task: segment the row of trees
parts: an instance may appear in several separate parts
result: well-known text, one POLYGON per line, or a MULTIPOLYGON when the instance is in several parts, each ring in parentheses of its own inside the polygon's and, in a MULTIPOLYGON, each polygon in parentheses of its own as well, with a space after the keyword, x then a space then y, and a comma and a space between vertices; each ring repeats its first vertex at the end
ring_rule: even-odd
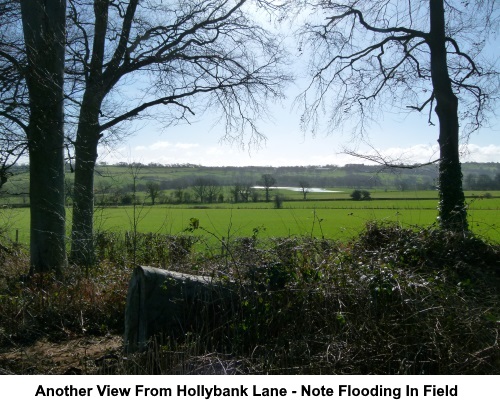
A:
MULTIPOLYGON (((224 187, 216 178, 208 177, 198 177, 192 180, 189 185, 185 182, 176 182, 176 186, 167 202, 180 203, 189 203, 194 202, 207 203, 224 202, 226 199, 224 187)), ((115 187, 109 182, 105 181, 97 184, 94 191, 97 203, 101 205, 116 204, 130 204, 134 201, 130 193, 135 192, 144 192, 153 206, 160 196, 164 197, 160 182, 148 181, 144 184, 130 184, 123 187, 115 187)), ((249 182, 237 182, 229 188, 229 200, 236 202, 255 202, 260 200, 261 196, 259 192, 255 189, 253 183, 249 182)), ((271 188, 276 185, 276 181, 273 176, 267 174, 262 176, 262 179, 257 183, 264 188, 266 202, 270 201, 270 196, 271 188)), ((74 196, 73 186, 70 182, 66 182, 66 197, 73 202, 74 196)), ((305 188, 303 189, 304 197, 308 192, 307 186, 305 182, 300 182, 305 188)), ((165 198, 161 198, 164 203, 165 198)))
MULTIPOLYGON (((163 204, 171 204, 192 203, 196 202, 205 203, 225 202, 230 201, 234 203, 247 202, 257 202, 262 200, 262 192, 256 189, 254 184, 263 187, 267 178, 269 189, 263 189, 266 202, 270 201, 271 191, 277 183, 277 179, 268 173, 257 182, 245 181, 238 181, 231 184, 220 181, 214 176, 197 177, 189 181, 185 179, 179 179, 174 182, 175 187, 170 187, 169 181, 166 188, 164 182, 148 180, 145 184, 140 183, 135 185, 135 191, 145 194, 149 202, 153 205, 158 201, 163 204), (169 194, 164 192, 170 190, 169 194)), ((115 185, 108 181, 101 181, 96 184, 94 192, 95 196, 95 202, 99 205, 112 205, 123 204, 128 205, 134 202, 132 195, 134 184, 128 184, 124 186, 115 185)), ((494 176, 486 174, 467 174, 464 181, 464 189, 478 191, 500 190, 500 173, 494 176)), ((414 190, 435 190, 435 184, 423 182, 418 183, 413 179, 398 179, 393 184, 399 191, 414 190)), ((312 187, 309 180, 299 178, 294 182, 305 200, 312 187)), ((361 189, 355 189, 350 196, 353 200, 371 200, 370 191, 361 189)), ((74 196, 72 182, 67 179, 65 183, 66 187, 66 202, 72 204, 74 196)), ((295 184, 289 182, 284 184, 295 184)))
MULTIPOLYGON (((222 197, 226 200, 238 202, 259 201, 262 195, 253 186, 263 184, 260 176, 238 176, 238 172, 246 168, 236 168, 232 176, 213 174, 209 176, 202 176, 203 168, 200 168, 198 176, 187 175, 167 180, 159 180, 157 175, 141 176, 141 180, 135 185, 137 192, 146 193, 153 204, 160 199, 162 203, 189 203, 201 200, 199 193, 193 193, 188 190, 192 187, 197 188, 206 184, 222 189, 228 187, 232 188, 229 194, 222 197), (175 190, 169 194, 164 192, 168 190, 175 190)), ((387 176, 360 176, 353 173, 345 175, 337 175, 329 177, 306 177, 287 175, 272 175, 280 185, 285 185, 298 187, 305 200, 311 188, 363 188, 396 189, 401 191, 416 190, 436 190, 436 177, 419 175, 407 172, 405 176, 399 173, 387 176)), ((120 182, 109 173, 96 181, 94 189, 94 200, 98 205, 121 204, 130 204, 131 200, 130 194, 134 187, 132 183, 124 183, 122 178, 120 182), (114 180, 106 179, 107 175, 114 180)), ((500 172, 493 174, 487 174, 484 170, 475 168, 475 173, 469 168, 464 170, 464 189, 478 191, 500 190, 500 172)), ((4 186, 5 192, 4 196, 13 196, 22 197, 24 205, 29 203, 29 178, 18 176, 4 186)), ((66 205, 72 205, 74 196, 73 182, 71 178, 66 175, 65 182, 66 205)), ((12 168, 14 174, 22 174, 28 170, 28 165, 17 165, 12 168)), ((211 192, 212 196, 217 196, 217 192, 211 192)), ((216 201, 213 197, 209 201, 216 201)))
MULTIPOLYGON (((357 117, 359 121, 354 131, 363 138, 367 122, 387 107, 428 112, 431 124, 435 113, 439 124, 439 218, 443 228, 464 232, 468 229, 459 156, 459 119, 467 135, 481 126, 497 96, 498 72, 484 61, 482 50, 498 25, 498 2, 491 0, 471 2, 435 0, 411 2, 400 0, 295 1, 276 4, 272 1, 218 0, 148 1, 124 0, 0 0, 0 57, 2 156, 0 179, 4 181, 10 164, 26 149, 30 155, 31 261, 33 271, 62 270, 65 264, 64 154, 67 150, 74 165, 74 201, 71 241, 71 260, 87 265, 94 261, 93 244, 94 174, 99 145, 119 139, 129 127, 129 121, 154 116, 167 126, 189 120, 189 116, 209 108, 217 108, 225 125, 227 138, 241 140, 244 133, 249 133, 249 142, 258 142, 261 136, 256 127, 256 119, 265 114, 265 100, 282 96, 282 86, 289 78, 283 71, 284 53, 278 37, 254 21, 249 4, 270 14, 280 9, 287 18, 298 13, 311 14, 298 32, 299 52, 306 52, 310 59, 311 83, 302 95, 304 129, 319 130, 319 116, 326 110, 331 129, 357 117)), ((391 165, 398 165, 376 155, 364 157, 391 165)))
POLYGON ((465 185, 466 189, 471 190, 500 190, 500 172, 493 177, 487 174, 478 174, 480 175, 472 174, 468 174, 465 178, 465 185))

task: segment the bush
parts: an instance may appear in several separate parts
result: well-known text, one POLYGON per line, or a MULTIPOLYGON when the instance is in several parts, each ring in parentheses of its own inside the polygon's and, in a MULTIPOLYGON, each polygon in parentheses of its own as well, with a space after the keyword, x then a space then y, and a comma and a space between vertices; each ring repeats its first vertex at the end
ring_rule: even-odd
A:
POLYGON ((124 194, 120 199, 121 204, 126 205, 131 205, 133 202, 133 196, 129 194, 124 194))
POLYGON ((283 207, 283 203, 284 199, 282 195, 278 194, 277 193, 274 197, 274 208, 276 209, 280 209, 283 207))
POLYGON ((371 198, 371 194, 369 191, 365 190, 359 190, 357 189, 353 191, 350 196, 353 200, 357 201, 366 200, 370 200, 371 198))

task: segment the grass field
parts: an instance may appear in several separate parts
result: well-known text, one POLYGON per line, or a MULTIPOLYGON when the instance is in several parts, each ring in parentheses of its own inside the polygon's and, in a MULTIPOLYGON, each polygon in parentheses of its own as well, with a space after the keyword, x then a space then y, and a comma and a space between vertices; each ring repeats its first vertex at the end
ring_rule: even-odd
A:
MULTIPOLYGON (((403 226, 429 226, 436 222, 437 206, 436 192, 385 192, 381 191, 372 193, 374 199, 370 201, 354 201, 346 199, 346 194, 342 193, 344 199, 324 200, 301 200, 285 201, 282 209, 274 209, 272 203, 260 202, 256 203, 196 205, 139 205, 135 207, 135 221, 138 232, 147 232, 177 234, 184 232, 189 226, 191 217, 199 219, 200 227, 194 234, 229 238, 252 236, 256 231, 260 237, 309 236, 345 240, 357 235, 367 221, 387 221, 396 222, 403 226)), ((467 199, 469 206, 469 219, 471 228, 476 234, 496 242, 500 241, 500 198, 481 198, 470 195, 467 199)), ((95 209, 95 229, 123 232, 132 230, 134 221, 134 206, 119 206, 95 209)), ((29 243, 29 208, 5 208, 0 210, 0 225, 7 233, 11 239, 15 239, 17 230, 20 243, 29 243)), ((68 227, 71 226, 71 209, 67 209, 68 227)))

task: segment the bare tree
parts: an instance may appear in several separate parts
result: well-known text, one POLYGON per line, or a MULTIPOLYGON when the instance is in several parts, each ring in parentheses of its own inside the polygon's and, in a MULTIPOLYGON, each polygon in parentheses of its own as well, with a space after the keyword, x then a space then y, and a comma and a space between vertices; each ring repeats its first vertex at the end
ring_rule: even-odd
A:
POLYGON ((487 64, 484 50, 492 33, 498 25, 499 9, 497 1, 489 0, 471 2, 435 0, 418 1, 388 0, 325 1, 324 0, 299 2, 315 15, 316 21, 305 24, 301 33, 304 42, 299 46, 310 51, 313 76, 311 84, 301 97, 304 107, 303 124, 316 129, 320 112, 326 107, 329 125, 334 129, 357 117, 356 133, 364 136, 367 132, 367 124, 387 108, 410 111, 427 112, 429 123, 433 124, 433 112, 439 121, 439 220, 443 228, 465 232, 468 228, 459 155, 459 121, 466 137, 484 124, 493 102, 498 98, 498 74, 493 63, 487 64))
POLYGON ((234 186, 230 189, 230 192, 232 196, 235 203, 242 202, 248 202, 252 192, 252 184, 248 182, 241 181, 237 181, 234 186))
MULTIPOLYGON (((251 1, 239 0, 189 0, 165 2, 158 0, 147 1, 69 0, 70 29, 67 64, 68 74, 76 78, 67 84, 66 89, 78 120, 74 149, 75 153, 75 198, 73 218, 71 258, 77 262, 86 262, 92 259, 93 177, 98 144, 131 119, 147 118, 156 113, 156 117, 161 117, 166 126, 182 121, 188 121, 190 116, 207 108, 217 108, 224 122, 228 139, 240 139, 248 127, 252 135, 250 141, 258 141, 261 135, 255 125, 255 118, 266 114, 263 104, 268 97, 281 97, 281 86, 287 78, 278 68, 283 56, 277 44, 277 38, 252 21, 243 7, 251 1), (123 87, 132 82, 137 83, 134 89, 123 87), (120 89, 124 90, 119 98, 114 97, 120 89)), ((262 6, 266 1, 260 0, 252 2, 262 6)))
POLYGON ((200 201, 200 203, 212 203, 216 202, 218 197, 222 190, 222 188, 217 180, 213 178, 207 177, 199 177, 193 180, 192 189, 194 194, 200 201))
POLYGON ((250 197, 252 193, 252 184, 249 182, 243 182, 239 184, 239 190, 240 200, 243 202, 249 202, 250 197))
POLYGON ((64 109, 63 105, 64 95, 63 89, 64 81, 66 0, 20 0, 21 12, 27 59, 27 67, 25 75, 29 98, 29 123, 26 129, 29 148, 30 166, 30 246, 32 271, 55 271, 60 274, 66 263, 65 238, 64 148, 64 109))
POLYGON ((300 187, 302 194, 303 192, 303 199, 306 200, 306 197, 309 192, 310 184, 308 180, 303 179, 299 181, 299 189, 300 187))
POLYGON ((26 153, 27 149, 27 143, 25 138, 19 139, 16 135, 18 134, 7 131, 0 133, 0 190, 12 175, 12 169, 26 153))
POLYGON ((195 179, 194 180, 192 185, 191 188, 196 198, 200 199, 200 203, 204 203, 206 200, 207 191, 209 180, 203 177, 199 177, 195 179))
POLYGON ((174 190, 173 194, 175 199, 177 203, 181 204, 184 200, 185 194, 185 190, 187 187, 185 180, 181 179, 179 179, 174 182, 174 190))
POLYGON ((156 182, 152 181, 150 181, 145 184, 147 195, 148 193, 150 200, 151 198, 152 205, 156 205, 155 204, 156 199, 160 196, 160 184, 156 182))
POLYGON ((0 39, 0 190, 12 174, 12 168, 21 158, 27 154, 27 141, 26 137, 29 115, 29 103, 27 90, 23 76, 26 69, 26 55, 22 30, 20 6, 12 1, 0 0, 0 39))
POLYGON ((240 201, 241 196, 240 195, 242 187, 241 183, 237 182, 230 190, 233 200, 234 204, 235 203, 241 202, 240 201))
POLYGON ((222 188, 218 181, 215 179, 208 179, 206 191, 206 199, 208 203, 213 203, 217 201, 222 192, 222 188))

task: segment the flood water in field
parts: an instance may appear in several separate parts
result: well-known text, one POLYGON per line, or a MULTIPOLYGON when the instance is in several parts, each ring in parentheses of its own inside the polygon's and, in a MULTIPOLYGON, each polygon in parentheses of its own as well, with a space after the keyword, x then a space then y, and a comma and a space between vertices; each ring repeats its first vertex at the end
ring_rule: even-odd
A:
MULTIPOLYGON (((308 192, 325 193, 338 193, 342 191, 333 190, 329 190, 322 188, 317 188, 311 187, 313 188, 306 188, 307 193, 308 192)), ((302 188, 296 187, 272 187, 269 189, 278 190, 284 190, 302 192, 302 188)), ((255 186, 251 188, 258 189, 265 189, 265 187, 261 186, 255 186)))

